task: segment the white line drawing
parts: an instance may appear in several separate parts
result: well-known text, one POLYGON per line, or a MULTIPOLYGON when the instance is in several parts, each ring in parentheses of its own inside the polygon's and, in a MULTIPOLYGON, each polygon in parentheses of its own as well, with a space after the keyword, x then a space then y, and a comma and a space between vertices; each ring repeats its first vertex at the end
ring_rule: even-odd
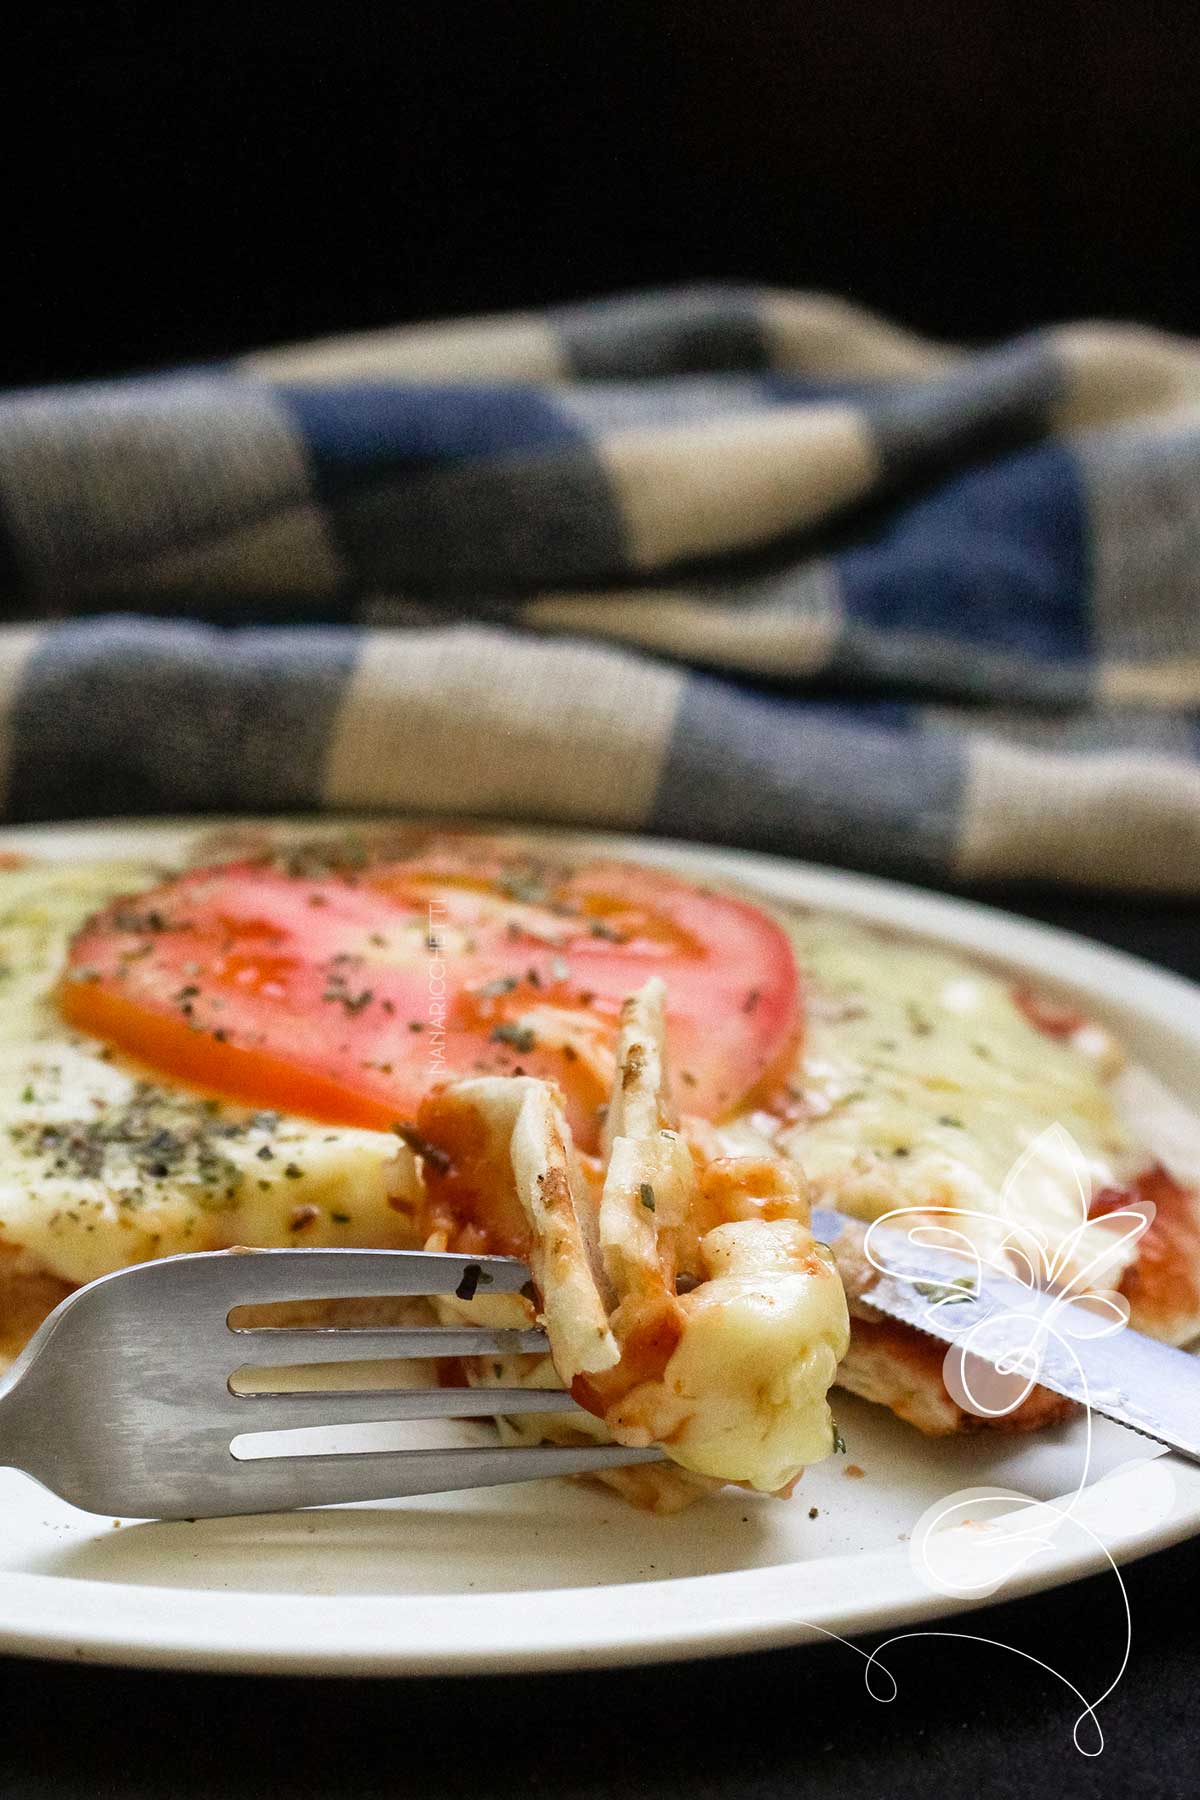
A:
MULTIPOLYGON (((880 1657, 909 1638, 952 1638, 1004 1650, 1046 1671, 1069 1690, 1082 1705, 1072 1733, 1075 1749, 1089 1758, 1101 1755, 1105 1740, 1096 1711, 1118 1687, 1132 1654, 1132 1619, 1125 1583, 1106 1545, 1078 1515, 1093 1463, 1093 1422, 1084 1370, 1074 1344, 1118 1332, 1128 1323, 1129 1308, 1116 1286, 1154 1216, 1153 1203, 1139 1199, 1094 1211, 1093 1170, 1068 1131, 1056 1123, 1031 1142, 1006 1177, 996 1212, 898 1208, 873 1221, 865 1236, 866 1255, 880 1272, 911 1284, 929 1301, 925 1313, 936 1333, 938 1309, 961 1303, 991 1269, 1052 1300, 1051 1306, 992 1314, 958 1346, 948 1346, 942 1372, 958 1405, 982 1418, 997 1419, 1016 1410, 1033 1390, 1050 1339, 1071 1356, 1084 1392, 1084 1453, 1076 1487, 1064 1502, 1047 1502, 1001 1487, 958 1490, 925 1511, 911 1535, 912 1565, 933 1590, 969 1601, 994 1595, 1049 1547, 1052 1536, 1068 1526, 1083 1533, 1102 1555, 1118 1584, 1124 1623, 1124 1641, 1116 1674, 1102 1692, 1091 1700, 1066 1675, 1028 1651, 982 1635, 931 1630, 898 1633, 869 1654, 849 1644, 864 1659, 866 1691, 884 1704, 896 1698, 899 1684, 880 1657), (902 1229, 910 1245, 960 1257, 965 1271, 951 1285, 928 1289, 905 1271, 890 1266, 883 1231, 902 1229), (885 1673, 892 1691, 878 1694, 871 1683, 877 1668, 885 1673), (1085 1724, 1094 1734, 1094 1744, 1083 1742, 1085 1724)), ((1171 1472, 1155 1454, 1152 1505, 1166 1513, 1174 1496, 1171 1472)))

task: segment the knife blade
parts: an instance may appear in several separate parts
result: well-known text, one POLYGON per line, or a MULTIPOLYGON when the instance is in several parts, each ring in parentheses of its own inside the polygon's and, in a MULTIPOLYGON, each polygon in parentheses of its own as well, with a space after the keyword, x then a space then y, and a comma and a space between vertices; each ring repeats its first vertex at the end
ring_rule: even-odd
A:
MULTIPOLYGON (((978 1288, 965 1280, 962 1257, 915 1243, 900 1229, 876 1227, 872 1235, 873 1256, 887 1267, 859 1297, 871 1307, 992 1366, 1007 1361, 1040 1384, 1192 1459, 1200 1462, 1200 1357, 1150 1339, 1127 1325, 1105 1336, 1096 1336, 1097 1316, 1060 1294, 1036 1288, 987 1269, 978 1288)), ((815 1207, 812 1212, 813 1235, 835 1250, 845 1234, 861 1245, 863 1225, 831 1209, 815 1207)))

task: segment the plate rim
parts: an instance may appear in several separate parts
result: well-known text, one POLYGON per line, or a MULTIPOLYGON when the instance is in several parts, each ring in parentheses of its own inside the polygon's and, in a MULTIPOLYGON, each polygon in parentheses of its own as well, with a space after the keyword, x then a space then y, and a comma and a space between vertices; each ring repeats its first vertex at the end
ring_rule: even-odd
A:
MULTIPOLYGON (((865 1633, 969 1611, 1076 1581, 1107 1565, 1105 1548, 1086 1543, 1069 1552, 1060 1547, 988 1598, 949 1597, 917 1581, 906 1547, 619 1585, 620 1606, 612 1605, 613 1585, 446 1594, 320 1596, 116 1583, 79 1577, 0 1572, 0 1652, 135 1667, 326 1675, 441 1675, 607 1667, 733 1654, 865 1633), (799 1609, 780 1595, 790 1571, 825 1580, 851 1563, 873 1600, 847 1606, 830 1597, 799 1609), (506 1642, 497 1628, 516 1597, 525 1601, 525 1642, 506 1642)), ((1028 971, 1058 990, 1085 995, 1101 1014, 1130 1011, 1169 1054, 1165 1062, 1200 1069, 1200 986, 1124 951, 973 899, 931 892, 902 882, 753 851, 626 833, 472 818, 403 820, 519 834, 531 840, 579 845, 739 881, 767 896, 860 917, 1028 971)), ((0 848, 54 856, 103 854, 132 839, 129 855, 230 826, 329 831, 396 821, 405 816, 391 813, 347 815, 191 815, 0 826, 0 848)), ((1200 1468, 1166 1455, 1176 1490, 1168 1515, 1141 1526, 1127 1522, 1107 1550, 1117 1563, 1129 1561, 1200 1532, 1200 1468)), ((1085 1489, 1097 1531, 1128 1512, 1130 1469, 1085 1489)))

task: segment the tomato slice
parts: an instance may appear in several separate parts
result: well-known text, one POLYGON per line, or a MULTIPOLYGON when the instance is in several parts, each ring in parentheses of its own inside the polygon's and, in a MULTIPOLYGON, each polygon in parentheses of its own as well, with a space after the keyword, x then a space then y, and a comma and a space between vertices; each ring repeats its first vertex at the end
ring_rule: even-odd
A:
POLYGON ((653 973, 665 977, 674 1090, 682 1109, 717 1118, 780 1074, 798 1039, 800 1020, 798 981, 790 945, 779 925, 752 904, 643 867, 605 861, 576 866, 547 861, 510 841, 437 838, 405 854, 273 858, 196 869, 136 898, 118 901, 89 921, 73 944, 59 999, 66 1019, 156 1068, 226 1096, 341 1123, 385 1127, 411 1116, 423 1095, 454 1075, 526 1072, 558 1081, 581 1145, 594 1145, 609 1081, 620 1003, 653 973))

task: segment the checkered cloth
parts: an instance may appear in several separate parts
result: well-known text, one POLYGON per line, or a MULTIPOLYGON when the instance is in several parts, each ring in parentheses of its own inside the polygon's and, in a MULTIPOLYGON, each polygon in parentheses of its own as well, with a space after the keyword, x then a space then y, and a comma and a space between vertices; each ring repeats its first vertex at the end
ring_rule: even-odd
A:
POLYGON ((116 813, 321 809, 456 812, 650 830, 955 880, 1031 877, 1185 892, 1200 891, 1200 354, 1191 345, 1140 329, 1094 325, 1047 330, 985 352, 936 346, 831 299, 718 287, 627 297, 550 313, 373 333, 135 379, 14 395, 0 402, 0 535, 11 621, 0 633, 0 783, 10 821, 116 813))

